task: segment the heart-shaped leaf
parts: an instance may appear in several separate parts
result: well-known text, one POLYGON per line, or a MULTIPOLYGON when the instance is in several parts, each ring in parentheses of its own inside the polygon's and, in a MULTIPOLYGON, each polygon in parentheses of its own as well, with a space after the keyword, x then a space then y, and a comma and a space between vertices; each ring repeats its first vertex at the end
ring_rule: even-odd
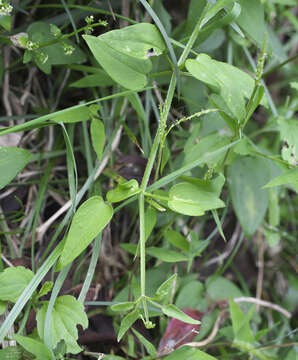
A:
MULTIPOLYGON (((84 329, 88 326, 88 319, 86 313, 85 313, 83 304, 70 295, 57 297, 51 316, 51 328, 50 332, 52 348, 55 348, 59 341, 64 340, 68 352, 76 354, 82 350, 78 345, 76 341, 78 338, 77 324, 81 324, 84 329)), ((44 340, 44 328, 46 315, 48 306, 48 302, 46 302, 37 313, 37 326, 39 337, 44 340)))
POLYGON ((113 215, 113 208, 108 204, 106 204, 100 196, 93 196, 82 204, 75 213, 68 233, 66 238, 64 247, 57 266, 57 270, 61 270, 65 266, 75 259, 91 242, 109 222, 113 215))
POLYGON ((9 301, 15 303, 24 290, 32 279, 34 275, 32 271, 22 266, 18 266, 16 267, 11 267, 7 268, 2 272, 0 274, 0 300, 9 301))

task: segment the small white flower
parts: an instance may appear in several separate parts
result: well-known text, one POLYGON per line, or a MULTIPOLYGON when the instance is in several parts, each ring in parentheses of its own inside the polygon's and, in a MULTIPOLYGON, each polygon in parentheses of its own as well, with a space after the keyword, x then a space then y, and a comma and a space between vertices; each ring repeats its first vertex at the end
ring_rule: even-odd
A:
POLYGON ((71 55, 75 49, 72 45, 64 44, 63 43, 63 48, 65 55, 71 55))
POLYGON ((0 16, 3 16, 10 15, 11 11, 12 13, 13 8, 10 4, 6 3, 3 3, 1 0, 0 7, 0 16))

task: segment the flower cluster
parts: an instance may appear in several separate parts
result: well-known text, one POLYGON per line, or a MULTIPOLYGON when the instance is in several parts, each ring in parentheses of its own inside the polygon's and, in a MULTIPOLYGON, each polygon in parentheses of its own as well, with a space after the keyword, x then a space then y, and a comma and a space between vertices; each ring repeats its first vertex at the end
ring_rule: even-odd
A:
POLYGON ((85 33, 87 34, 91 34, 93 31, 93 30, 92 26, 91 26, 94 21, 94 17, 93 15, 89 15, 91 16, 87 16, 85 19, 85 23, 86 21, 87 25, 85 29, 85 33))
POLYGON ((63 48, 65 55, 71 55, 75 49, 72 45, 64 43, 62 43, 63 48))
POLYGON ((3 16, 10 15, 11 11, 12 13, 13 8, 10 4, 10 3, 5 0, 0 0, 0 16, 3 16))

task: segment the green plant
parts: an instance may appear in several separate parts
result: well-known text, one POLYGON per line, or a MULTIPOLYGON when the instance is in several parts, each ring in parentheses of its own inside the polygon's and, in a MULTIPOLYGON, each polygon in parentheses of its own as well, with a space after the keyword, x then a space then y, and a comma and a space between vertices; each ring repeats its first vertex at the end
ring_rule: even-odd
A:
MULTIPOLYGON (((33 354, 37 359, 67 359, 67 355, 80 353, 76 325, 89 326, 83 305, 95 273, 104 228, 128 209, 134 219, 131 227, 132 239, 138 234, 138 243, 125 242, 119 246, 139 259, 139 274, 127 264, 129 276, 118 284, 121 289, 107 311, 113 316, 118 341, 125 337, 127 345, 123 351, 127 357, 137 357, 132 332, 142 346, 143 358, 155 359, 157 348, 132 326, 140 318, 147 329, 153 329, 162 314, 196 326, 201 322, 181 310, 188 307, 204 311, 199 341, 208 334, 208 321, 218 329, 228 312, 220 308, 223 302, 228 307, 231 323, 220 329, 219 335, 229 342, 234 356, 277 359, 279 349, 262 347, 261 340, 269 331, 253 306, 243 312, 237 303, 251 300, 251 290, 233 261, 245 237, 259 239, 258 245, 275 247, 286 228, 296 225, 297 202, 293 195, 297 190, 298 129, 295 113, 297 111, 297 82, 292 82, 293 91, 278 109, 266 85, 266 78, 273 71, 282 70, 291 61, 284 75, 287 78, 297 73, 296 56, 287 57, 284 48, 265 20, 265 14, 269 24, 273 6, 285 10, 287 5, 278 2, 219 0, 215 2, 191 0, 186 20, 171 32, 169 14, 161 2, 139 0, 154 23, 140 21, 140 23, 91 5, 89 6, 62 1, 62 5, 31 5, 48 16, 52 8, 65 10, 64 16, 74 31, 64 35, 64 28, 41 20, 27 25, 26 30, 10 37, 12 14, 7 1, 1 13, 0 24, 4 29, 0 39, 4 44, 12 42, 24 51, 21 69, 18 68, 21 58, 3 70, 39 69, 47 78, 53 77, 55 67, 66 70, 64 80, 73 74, 70 91, 91 88, 90 93, 79 104, 70 106, 67 100, 63 110, 57 110, 56 88, 51 89, 52 107, 41 109, 36 106, 34 119, 0 129, 1 137, 18 132, 32 131, 37 137, 54 136, 49 152, 6 146, 0 149, 0 188, 3 189, 28 165, 43 162, 46 168, 39 182, 35 205, 17 250, 8 231, 3 230, 10 258, 24 256, 27 236, 31 234, 31 270, 16 266, 5 269, 1 261, 0 311, 11 310, 0 327, 0 340, 5 338, 15 321, 20 323, 14 338, 25 352, 15 352, 15 359, 33 354), (67 182, 63 183, 63 196, 69 198, 62 209, 67 212, 40 255, 37 252, 52 220, 37 226, 46 201, 43 196, 52 189, 51 177, 58 156, 65 155, 67 182), (203 284, 196 279, 193 266, 201 266, 198 257, 208 264, 208 251, 216 233, 225 241, 228 241, 223 226, 225 217, 236 218, 239 225, 234 234, 238 244, 227 251, 218 266, 203 284), (113 167, 112 156, 118 146, 121 152, 129 154, 129 147, 136 146, 146 160, 141 173, 121 174, 117 167, 113 167), (96 27, 108 27, 103 19, 96 22, 91 14, 107 14, 132 23, 120 29, 105 30, 98 36, 90 35, 96 27), (78 299, 70 295, 58 296, 65 280, 74 268, 73 285, 82 284, 78 299), (286 196, 293 209, 292 219, 288 223, 282 215, 281 198, 286 196), (31 308, 36 312, 37 329, 28 334, 25 327, 31 308), (227 269, 232 268, 238 284, 222 277, 227 269), (94 241, 92 258, 86 262, 87 248, 94 241), (38 289, 50 269, 52 271, 52 282, 46 282, 38 289), (86 24, 77 30, 75 18, 84 19, 86 24), (211 220, 215 225, 210 237, 205 234, 211 220), (229 54, 226 59, 221 50, 226 43, 229 54), (121 143, 119 137, 123 131, 128 137, 121 143), (80 65, 88 59, 92 66, 80 65), (83 155, 83 161, 75 155, 79 151, 83 155), (247 63, 251 63, 252 71, 248 74, 247 63), (183 114, 176 110, 183 103, 183 114), (48 295, 48 301, 39 298, 48 295)), ((186 347, 174 351, 174 346, 165 353, 173 360, 184 357, 193 359, 229 358, 224 345, 209 353, 186 347)), ((292 315, 276 304, 260 302, 263 277, 259 272, 255 305, 270 306, 288 317, 292 315)), ((286 255, 292 259, 292 243, 296 233, 288 234, 286 255)), ((4 357, 21 348, 1 349, 4 357)), ((285 331, 290 330, 289 320, 282 319, 285 331)), ((295 28, 296 24, 289 13, 284 13, 295 28)), ((264 252, 258 250, 259 261, 264 262, 264 252)), ((285 353, 289 360, 296 350, 285 353)), ((289 289, 298 288, 295 280, 289 289)))

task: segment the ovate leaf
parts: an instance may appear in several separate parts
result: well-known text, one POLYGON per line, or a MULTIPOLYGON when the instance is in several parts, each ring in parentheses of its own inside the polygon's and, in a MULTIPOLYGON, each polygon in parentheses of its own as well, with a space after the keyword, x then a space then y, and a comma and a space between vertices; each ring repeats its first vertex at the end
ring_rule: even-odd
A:
POLYGON ((14 303, 16 302, 23 291, 32 279, 34 275, 32 271, 22 266, 12 267, 7 268, 2 272, 0 274, 0 300, 6 301, 10 301, 14 303))
POLYGON ((112 30, 98 37, 87 35, 83 36, 94 56, 111 78, 121 85, 132 90, 140 90, 146 85, 147 81, 146 74, 150 72, 152 65, 149 57, 160 55, 165 49, 165 44, 158 30, 154 25, 147 23, 139 23, 120 30, 112 30))
MULTIPOLYGON (((60 341, 64 340, 68 352, 76 354, 82 350, 77 343, 78 336, 77 325, 81 324, 84 329, 88 327, 88 319, 86 314, 84 311, 84 307, 82 303, 76 300, 73 296, 65 295, 57 298, 51 315, 51 328, 50 330, 52 347, 55 348, 60 341)), ((37 313, 37 326, 39 337, 44 340, 44 331, 45 319, 48 305, 47 301, 37 313)))
POLYGON ((31 156, 30 152, 24 149, 13 147, 0 147, 0 189, 4 188, 27 164, 29 161, 31 156))
POLYGON ((175 185, 170 189, 169 194, 170 199, 168 203, 169 207, 174 211, 187 215, 192 216, 199 216, 203 215, 205 211, 220 208, 225 206, 224 202, 219 199, 217 192, 213 190, 209 183, 203 180, 199 181, 195 182, 183 182, 175 185))
POLYGON ((93 196, 82 204, 78 209, 75 214, 65 241, 65 244, 57 266, 57 270, 61 270, 65 266, 75 259, 91 242, 102 230, 109 222, 113 215, 113 210, 111 206, 103 201, 102 197, 98 196, 93 196))
POLYGON ((98 160, 102 159, 101 158, 104 146, 105 136, 105 132, 104 125, 99 119, 95 118, 93 118, 91 122, 91 126, 90 128, 92 144, 97 156, 98 160))
POLYGON ((270 173, 266 161, 260 158, 246 157, 239 157, 228 169, 229 189, 234 209, 238 219, 245 233, 250 236, 255 232, 263 220, 268 206, 269 197, 267 189, 261 189, 269 181, 270 173))
POLYGON ((245 118, 245 99, 249 99, 254 88, 254 80, 248 74, 237 68, 229 64, 212 59, 208 54, 199 54, 195 60, 189 58, 186 62, 186 68, 193 76, 203 82, 215 92, 219 94, 225 102, 227 106, 239 123, 245 118))
POLYGON ((32 338, 19 335, 15 335, 14 337, 17 342, 26 350, 30 353, 34 355, 36 360, 52 360, 52 358, 50 350, 41 342, 32 338))
POLYGON ((167 295, 168 293, 172 288, 175 280, 176 280, 177 276, 177 274, 173 274, 170 278, 163 282, 158 288, 155 294, 159 299, 161 299, 167 295))
POLYGON ((0 26, 2 26, 5 30, 10 31, 11 31, 12 17, 13 16, 7 15, 0 15, 0 26))
POLYGON ((262 48, 264 40, 264 35, 266 32, 266 27, 264 19, 264 8, 261 1, 257 0, 239 0, 241 8, 241 12, 239 17, 237 18, 237 22, 242 29, 243 29, 248 36, 250 38, 256 43, 259 48, 262 48))

